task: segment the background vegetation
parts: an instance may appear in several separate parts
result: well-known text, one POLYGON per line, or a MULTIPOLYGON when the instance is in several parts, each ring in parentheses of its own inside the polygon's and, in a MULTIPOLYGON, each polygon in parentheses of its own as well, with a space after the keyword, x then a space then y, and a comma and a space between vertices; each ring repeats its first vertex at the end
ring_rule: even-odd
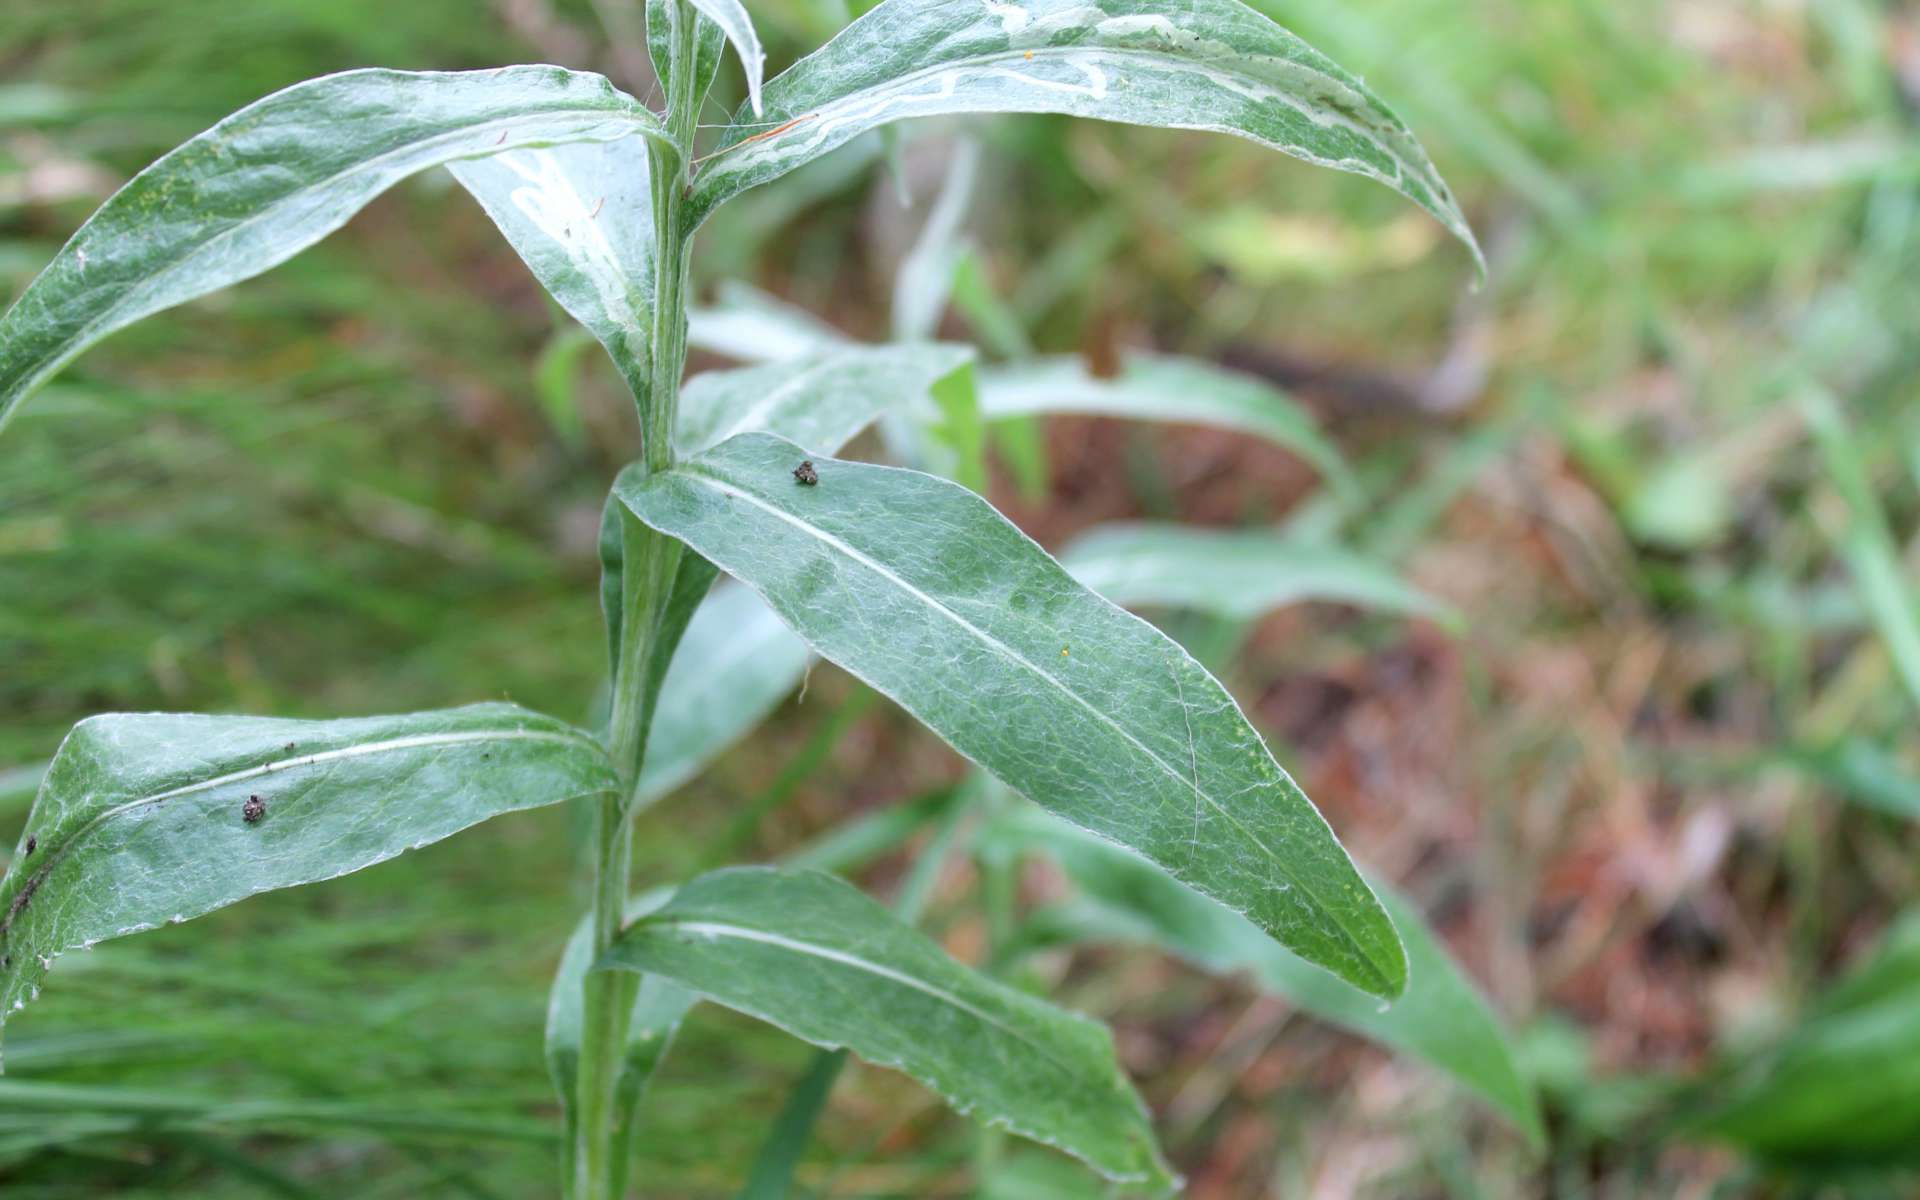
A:
MULTIPOLYGON (((996 473, 992 495, 1050 548, 1096 522, 1134 516, 1319 530, 1396 565, 1463 615, 1460 628, 1319 604, 1240 628, 1191 619, 1172 628, 1217 667, 1360 859, 1413 895, 1518 1032, 1551 1128, 1540 1151, 1423 1068, 1299 1016, 1242 980, 1215 980, 1140 950, 1042 957, 1034 968, 1061 1002, 1108 1018, 1195 1196, 1905 1195, 1920 1116, 1920 928, 1915 922, 1920 547, 1920 10, 1866 0, 1502 3, 1495 0, 1259 0, 1259 6, 1360 73, 1410 120, 1462 198, 1493 260, 1482 289, 1440 229, 1383 190, 1224 140, 1029 117, 911 127, 892 156, 849 154, 725 211, 702 242, 702 276, 743 275, 862 338, 887 336, 894 280, 964 130, 986 145, 957 298, 940 331, 998 353, 1079 352, 1098 368, 1129 347, 1189 353, 1268 376, 1310 404, 1358 473, 1358 499, 1332 502, 1305 465, 1252 437, 1073 418, 1049 423, 1043 488, 996 473)), ((0 440, 0 843, 9 843, 61 733, 88 712, 163 708, 338 717, 507 697, 573 720, 603 673, 594 548, 600 497, 638 440, 620 384, 443 172, 380 199, 343 232, 261 279, 134 327, 66 372, 0 440)), ((574 914, 578 826, 551 811, 514 816, 388 865, 63 960, 48 996, 12 1024, 0 1094, 0 1185, 7 1195, 535 1195, 551 1190, 557 1128, 538 1044, 546 982, 574 914)), ((470 67, 539 59, 603 71, 644 97, 650 85, 628 0, 264 0, 244 5, 76 0, 0 12, 0 293, 15 294, 118 181, 237 106, 304 77, 353 66, 470 67)), ((826 666, 761 731, 677 797, 639 848, 642 881, 739 856, 776 857, 832 824, 959 781, 960 760, 826 666)), ((825 1195, 1079 1195, 1092 1178, 1035 1149, 979 1158, 967 1129, 905 1080, 857 1067, 838 1092, 802 1177, 825 1195)), ((726 1194, 809 1054, 771 1030, 702 1008, 657 1082, 644 1137, 645 1176, 673 1195, 726 1194)), ((846 20, 838 0, 762 0, 753 7, 777 68, 846 20)), ((958 877, 936 890, 928 924, 963 959, 984 934, 958 877)))

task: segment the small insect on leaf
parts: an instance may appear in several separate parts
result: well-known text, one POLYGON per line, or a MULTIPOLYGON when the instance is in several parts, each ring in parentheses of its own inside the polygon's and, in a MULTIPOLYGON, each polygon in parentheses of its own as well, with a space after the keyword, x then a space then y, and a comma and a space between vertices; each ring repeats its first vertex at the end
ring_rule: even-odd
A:
POLYGON ((27 840, 24 850, 24 856, 29 856, 34 853, 37 848, 37 835, 30 835, 27 840))
POLYGON ((264 816, 266 812, 266 801, 258 794, 249 796, 242 806, 242 818, 248 824, 254 824, 259 822, 264 816))
POLYGON ((818 474, 811 460, 803 460, 793 471, 793 475, 797 482, 806 486, 813 486, 818 484, 818 474))

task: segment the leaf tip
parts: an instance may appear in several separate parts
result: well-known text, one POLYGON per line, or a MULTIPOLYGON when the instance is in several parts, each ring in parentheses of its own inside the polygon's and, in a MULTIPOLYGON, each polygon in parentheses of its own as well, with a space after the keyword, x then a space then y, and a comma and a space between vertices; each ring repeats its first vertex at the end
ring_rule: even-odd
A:
POLYGON ((753 58, 742 57, 742 63, 745 70, 750 107, 756 119, 764 118, 763 89, 764 65, 764 54, 753 58))

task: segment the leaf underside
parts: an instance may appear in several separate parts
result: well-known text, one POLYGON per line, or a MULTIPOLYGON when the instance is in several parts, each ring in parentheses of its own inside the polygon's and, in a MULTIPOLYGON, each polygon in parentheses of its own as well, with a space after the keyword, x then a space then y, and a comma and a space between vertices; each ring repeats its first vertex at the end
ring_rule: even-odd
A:
POLYGON ((350 71, 300 83, 245 107, 156 161, 105 202, 0 320, 0 426, 24 397, 91 344, 143 317, 261 273, 336 230, 369 200, 411 173, 458 159, 553 143, 664 136, 653 114, 599 76, 544 66, 519 66, 490 71, 450 72, 350 71))
POLYGON ((648 386, 648 334, 654 302, 653 230, 647 146, 642 138, 527 148, 450 164, 453 175, 479 203, 552 297, 605 347, 636 396, 648 386))
POLYGON ((810 657, 805 644, 750 590, 733 582, 717 586, 693 615, 663 682, 636 792, 637 806, 651 805, 689 780, 726 748, 757 726, 801 680, 810 657))

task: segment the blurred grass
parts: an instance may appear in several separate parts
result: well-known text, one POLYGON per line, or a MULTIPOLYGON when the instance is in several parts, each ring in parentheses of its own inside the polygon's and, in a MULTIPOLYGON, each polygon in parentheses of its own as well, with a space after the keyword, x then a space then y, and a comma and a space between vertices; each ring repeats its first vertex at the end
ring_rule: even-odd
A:
MULTIPOLYGON (((1106 1016, 1153 1104, 1182 1113, 1172 1150, 1200 1194, 1622 1195, 1791 1188, 1724 1151, 1668 1138, 1692 1095, 1677 1082, 1783 1032, 1917 895, 1911 631, 1920 489, 1920 15, 1866 0, 1520 5, 1404 0, 1259 0, 1399 105, 1466 201, 1494 269, 1474 292, 1463 256, 1381 190, 1223 140, 1033 118, 966 123, 985 148, 964 287, 942 333, 1108 361, 1120 346, 1199 354, 1269 375, 1314 402, 1373 497, 1342 531, 1466 613, 1464 643, 1316 611, 1265 622, 1225 671, 1360 855, 1419 894, 1505 1011, 1522 1020, 1553 1104, 1554 1150, 1538 1163, 1407 1068, 1337 1035, 1253 1013, 1251 993, 1114 951, 1051 964, 1054 995, 1106 1016), (1191 1104, 1216 1060, 1246 1067, 1210 1107, 1191 1104)), ((0 441, 0 835, 25 814, 25 782, 71 722, 98 709, 205 709, 343 716, 503 696, 584 721, 602 680, 592 542, 601 494, 635 437, 611 371, 577 343, 468 201, 438 176, 410 183, 285 268, 120 335, 69 370, 0 441)), ((570 822, 550 811, 513 818, 375 870, 64 959, 44 1000, 10 1024, 0 1103, 0 1188, 13 1195, 536 1195, 550 1190, 552 1111, 538 1055, 546 976, 575 909, 570 822)), ((535 59, 617 71, 590 3, 78 1, 0 11, 0 291, 16 292, 116 181, 233 108, 302 77, 352 66, 465 67, 535 59)), ((651 882, 734 847, 760 855, 952 776, 955 763, 824 670, 804 700, 642 831, 640 875, 651 882)), ((701 250, 707 279, 740 273, 865 338, 886 336, 893 271, 918 229, 871 147, 721 213, 701 250)), ((1047 543, 1116 516, 1341 522, 1306 494, 1306 473, 1229 438, 1056 422, 1045 499, 995 493, 1047 543)), ((808 1053, 762 1029, 703 1010, 657 1085, 639 1173, 660 1195, 726 1194, 808 1053)), ((941 1194, 967 1186, 970 1140, 911 1086, 866 1070, 840 1091, 802 1177, 840 1195, 941 1194)), ((756 4, 777 66, 838 25, 833 3, 756 4)), ((1006 1196, 1065 1190, 1049 1157, 1015 1151, 986 1185, 1006 1196)), ((897 161, 923 207, 942 155, 938 125, 913 130, 897 161)), ((977 921, 949 904, 935 922, 959 953, 977 945, 977 921)), ((1898 1194, 1899 1180, 1847 1178, 1858 1195, 1898 1194)))

